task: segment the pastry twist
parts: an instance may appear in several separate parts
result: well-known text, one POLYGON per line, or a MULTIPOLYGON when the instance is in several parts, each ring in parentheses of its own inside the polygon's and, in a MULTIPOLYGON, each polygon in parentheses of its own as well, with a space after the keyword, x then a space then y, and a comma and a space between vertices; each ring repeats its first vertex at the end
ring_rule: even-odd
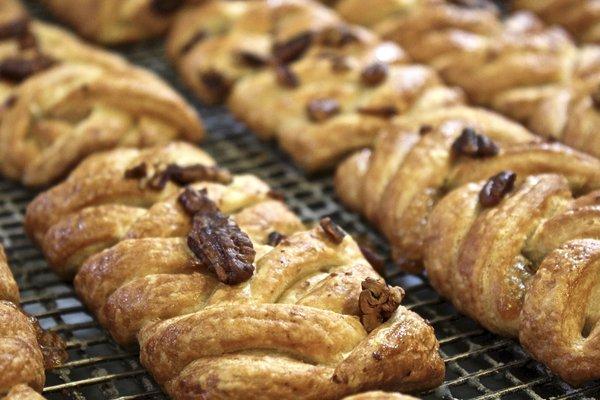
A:
POLYGON ((438 71, 447 83, 463 88, 471 101, 494 109, 525 124, 537 134, 560 141, 568 145, 596 156, 600 156, 600 140, 594 129, 599 117, 597 100, 600 81, 600 50, 597 46, 577 47, 565 32, 556 27, 546 27, 530 13, 516 13, 502 22, 493 8, 482 6, 485 2, 452 2, 445 0, 421 0, 413 2, 400 2, 393 0, 378 0, 379 8, 368 2, 357 0, 341 0, 336 9, 351 22, 369 26, 384 38, 398 42, 416 61, 428 64, 438 71))
MULTIPOLYGON (((355 242, 335 225, 328 223, 307 231, 297 217, 258 179, 249 175, 234 176, 227 180, 199 180, 184 189, 171 181, 161 187, 151 186, 148 169, 175 162, 181 167, 214 168, 212 160, 200 150, 187 144, 175 143, 164 147, 144 150, 122 149, 89 157, 63 183, 38 196, 27 209, 26 230, 42 248, 49 261, 64 276, 76 274, 74 281, 78 294, 119 343, 130 344, 139 341, 143 363, 173 398, 198 398, 201 394, 210 398, 337 398, 364 390, 392 388, 413 391, 441 384, 444 368, 433 331, 419 316, 401 307, 387 310, 388 301, 378 305, 378 299, 400 300, 400 290, 387 287, 364 258, 355 242), (190 243, 192 225, 183 200, 188 193, 196 193, 218 208, 250 241, 254 250, 253 274, 237 285, 225 284, 216 270, 200 258, 190 243)), ((219 230, 215 228, 200 244, 205 250, 219 247, 219 230)), ((229 253, 237 251, 231 243, 223 249, 229 253)))
POLYGON ((514 9, 528 10, 537 14, 545 21, 551 24, 558 24, 563 26, 575 37, 582 42, 593 43, 600 44, 600 2, 596 0, 514 0, 512 6, 514 9))
POLYGON ((167 30, 175 13, 187 2, 195 2, 193 0, 56 0, 40 0, 53 13, 59 18, 73 27, 82 36, 101 43, 110 45, 140 40, 160 35, 167 30))
POLYGON ((581 195, 600 188, 600 161, 559 144, 540 142, 520 127, 490 112, 475 109, 455 108, 395 121, 395 128, 383 134, 374 148, 357 153, 341 165, 336 176, 336 191, 346 203, 363 213, 381 228, 390 241, 395 256, 406 268, 415 272, 424 265, 432 285, 442 295, 450 299, 458 309, 475 319, 491 331, 508 336, 520 336, 525 347, 537 358, 566 380, 575 384, 598 378, 598 329, 592 328, 598 318, 596 307, 597 267, 595 256, 598 244, 598 191, 573 201, 572 195, 581 195), (503 171, 517 174, 516 188, 510 192, 510 184, 495 176, 503 171), (558 255, 576 264, 565 271, 557 266, 558 255), (565 319, 573 328, 568 331, 556 321, 565 319), (493 176, 499 182, 481 181, 493 176))
POLYGON ((390 116, 462 102, 462 92, 444 86, 434 71, 428 67, 404 64, 405 56, 400 48, 388 42, 382 42, 370 32, 343 22, 331 11, 309 0, 288 0, 279 2, 213 2, 181 13, 169 38, 169 52, 185 80, 205 102, 227 101, 233 113, 263 138, 275 138, 297 163, 309 171, 330 167, 347 152, 372 144, 379 130, 388 124, 390 116))

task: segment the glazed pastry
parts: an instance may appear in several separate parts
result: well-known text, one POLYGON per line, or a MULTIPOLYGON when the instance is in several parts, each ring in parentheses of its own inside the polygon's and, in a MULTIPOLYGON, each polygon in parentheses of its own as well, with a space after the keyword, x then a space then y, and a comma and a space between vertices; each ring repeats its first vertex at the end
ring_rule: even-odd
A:
POLYGON ((32 388, 39 391, 43 388, 45 377, 44 369, 56 366, 66 359, 65 345, 58 336, 47 332, 43 332, 36 320, 24 314, 18 307, 19 297, 18 289, 6 261, 6 256, 2 247, 0 245, 0 397, 8 400, 43 399, 32 388))
POLYGON ((593 43, 600 44, 600 3, 596 0, 514 0, 511 6, 517 9, 528 10, 533 12, 540 16, 543 20, 551 24, 558 24, 563 26, 575 37, 582 42, 593 43))
POLYGON ((417 400, 415 397, 409 396, 397 393, 393 393, 377 391, 372 392, 368 392, 351 396, 344 398, 344 400, 417 400))
MULTIPOLYGON (((373 150, 364 150, 351 157, 340 166, 336 175, 336 190, 346 204, 363 213, 388 236, 395 257, 405 269, 416 272, 424 265, 432 286, 464 312, 493 332, 509 336, 521 336, 524 345, 537 358, 566 380, 575 384, 596 378, 600 360, 592 348, 597 344, 593 334, 583 340, 584 348, 577 350, 576 328, 594 325, 597 317, 594 282, 590 281, 579 289, 565 286, 545 302, 535 301, 544 308, 529 312, 522 302, 527 288, 533 285, 526 296, 542 296, 549 288, 534 292, 538 266, 544 271, 545 256, 571 239, 589 238, 598 239, 597 192, 574 202, 570 198, 600 189, 600 161, 560 144, 541 142, 519 126, 491 112, 461 107, 395 120, 395 126, 380 137, 373 150), (566 301, 557 294, 572 290, 580 311, 572 316, 573 330, 567 334, 568 340, 559 346, 561 325, 552 321, 566 317, 568 312, 558 309, 566 301), (526 323, 535 324, 537 331, 537 344, 524 338, 535 328, 520 329, 526 323), (589 304, 588 318, 582 304, 589 304), (546 186, 547 192, 535 194, 546 186), (539 333, 545 329, 553 335, 539 333), (559 175, 537 175, 551 172, 559 175), (504 200, 502 196, 507 193, 512 194, 504 200)), ((567 282, 573 282, 575 275, 589 273, 573 272, 567 282)))
POLYGON ((170 54, 185 80, 203 100, 210 103, 227 101, 233 113, 262 138, 275 138, 297 163, 309 171, 330 167, 347 152, 371 144, 381 128, 387 125, 390 117, 418 110, 429 109, 462 102, 462 92, 444 86, 434 71, 426 67, 404 64, 405 56, 400 48, 388 42, 382 42, 370 32, 344 23, 330 10, 309 0, 287 0, 282 2, 213 2, 182 13, 178 18, 169 40, 170 54))
POLYGON ((139 1, 125 0, 40 0, 59 18, 73 27, 82 36, 101 43, 110 45, 139 40, 157 36, 165 32, 168 28, 175 13, 187 2, 191 3, 200 1, 188 0, 145 0, 139 1))
POLYGON ((199 394, 217 398, 311 398, 337 398, 363 390, 390 388, 413 391, 440 385, 445 370, 433 331, 420 317, 400 306, 402 289, 388 287, 363 257, 356 243, 329 219, 307 232, 298 218, 256 177, 249 175, 232 176, 215 166, 206 154, 189 144, 175 143, 165 147, 142 150, 122 149, 89 157, 63 183, 37 197, 28 208, 25 225, 30 236, 39 243, 50 263, 65 276, 76 274, 74 282, 78 294, 120 344, 140 343, 142 362, 174 399, 198 398, 199 394), (217 335, 224 330, 230 332, 230 341, 217 335))
POLYGON ((518 13, 500 21, 497 12, 484 1, 421 0, 413 2, 400 2, 392 0, 378 0, 379 7, 374 7, 372 3, 358 0, 342 0, 336 8, 349 21, 369 26, 384 37, 400 44, 416 61, 428 64, 435 68, 447 83, 463 88, 474 103, 492 108, 527 125, 534 132, 596 156, 600 156, 600 140, 592 127, 598 123, 597 91, 600 84, 600 49, 595 46, 578 48, 564 31, 557 27, 546 27, 530 13, 518 13))

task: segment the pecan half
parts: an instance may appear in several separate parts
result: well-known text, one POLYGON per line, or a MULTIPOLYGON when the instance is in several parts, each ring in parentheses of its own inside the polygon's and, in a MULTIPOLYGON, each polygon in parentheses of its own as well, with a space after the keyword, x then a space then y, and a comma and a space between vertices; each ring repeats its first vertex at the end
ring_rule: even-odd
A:
POLYGON ((200 74, 200 81, 209 92, 215 101, 219 102, 223 102, 227 98, 229 94, 231 89, 231 85, 224 76, 220 73, 216 71, 208 71, 200 74))
POLYGON ((294 88, 299 85, 299 81, 297 75, 287 65, 283 64, 277 64, 275 68, 276 79, 279 85, 289 88, 294 88))
POLYGON ((432 125, 427 124, 423 124, 419 129, 419 135, 423 136, 429 133, 434 129, 432 125))
POLYGON ((359 296, 359 309, 361 322, 367 332, 371 332, 389 319, 398 308, 404 295, 404 291, 398 287, 388 286, 383 279, 366 278, 361 284, 362 290, 359 296))
POLYGON ((329 47, 339 48, 351 43, 358 41, 357 37, 347 26, 341 25, 343 26, 330 27, 326 28, 319 33, 319 40, 322 45, 329 47))
POLYGON ((201 164, 197 164, 186 166, 180 166, 176 164, 170 164, 162 168, 158 168, 152 167, 153 173, 149 172, 150 167, 144 162, 125 171, 124 178, 130 179, 146 180, 146 185, 150 188, 156 190, 163 190, 166 184, 170 181, 181 186, 196 182, 208 181, 209 182, 216 182, 224 184, 230 184, 233 178, 230 172, 217 166, 208 166, 201 164))
POLYGON ((600 85, 595 91, 591 93, 590 98, 591 96, 592 103, 595 109, 600 111, 600 85))
POLYGON ((452 150, 454 154, 458 156, 462 155, 474 158, 483 158, 497 155, 499 151, 498 146, 488 137, 479 133, 474 129, 466 126, 462 131, 461 135, 456 139, 452 145, 452 150))
POLYGON ((371 246, 364 244, 360 244, 359 247, 362 253, 365 258, 369 263, 380 275, 385 276, 385 258, 378 254, 371 246))
POLYGON ((242 64, 251 68, 259 68, 265 66, 268 62, 266 58, 259 54, 244 50, 242 50, 237 53, 237 58, 238 62, 242 64))
POLYGON ((325 217, 320 220, 320 225, 331 241, 336 244, 340 244, 344 239, 347 233, 340 227, 329 217, 325 217))
POLYGON ((238 284, 246 281, 251 278, 254 272, 253 264, 256 254, 251 241, 247 234, 241 230, 234 221, 220 212, 216 204, 208 198, 206 190, 197 191, 188 186, 179 197, 179 201, 188 214, 192 215, 192 228, 187 237, 187 245, 201 263, 210 271, 215 273, 220 282, 230 285, 238 284))
POLYGON ((488 180, 482 188, 479 194, 479 202, 484 207, 490 207, 498 205, 506 194, 512 191, 516 178, 516 174, 512 171, 502 171, 488 180))
POLYGON ((191 36, 189 40, 181 47, 180 51, 180 55, 184 55, 186 54, 193 49, 196 45, 200 43, 205 39, 207 38, 208 34, 207 32, 203 30, 199 30, 191 36))
POLYGON ((151 0, 151 9, 158 14, 162 14, 163 15, 172 13, 176 11, 184 4, 184 0, 151 0))
POLYGON ((388 68, 387 64, 379 62, 375 62, 364 69, 361 73, 361 79, 364 85, 369 86, 376 86, 382 83, 386 79, 388 72, 388 68))
POLYGON ((38 54, 32 58, 9 57, 0 62, 0 78, 16 82, 20 82, 35 74, 51 67, 55 62, 52 58, 39 54, 38 54))
POLYGON ((398 114, 396 107, 392 106, 383 106, 379 107, 367 106, 362 106, 357 109, 357 111, 362 114, 372 116, 383 118, 390 118, 398 114))
POLYGON ((269 233, 268 237, 267 244, 274 247, 278 245, 282 242, 281 241, 285 239, 285 236, 280 233, 277 231, 273 231, 269 233))
POLYGON ((317 122, 321 122, 326 120, 339 113, 340 111, 340 105, 337 100, 333 99, 323 98, 325 99, 316 99, 309 102, 306 109, 309 117, 312 121, 317 122))
POLYGON ((313 35, 312 32, 303 32, 282 43, 274 43, 272 51, 273 55, 277 62, 284 64, 290 63, 300 58, 308 49, 312 43, 313 39, 313 35))
POLYGON ((0 25, 0 40, 4 40, 13 38, 17 38, 21 37, 25 35, 29 32, 29 18, 26 17, 11 21, 4 24, 0 25))
POLYGON ((148 171, 148 167, 146 163, 142 162, 140 164, 126 170, 123 176, 127 179, 142 179, 147 177, 148 171))

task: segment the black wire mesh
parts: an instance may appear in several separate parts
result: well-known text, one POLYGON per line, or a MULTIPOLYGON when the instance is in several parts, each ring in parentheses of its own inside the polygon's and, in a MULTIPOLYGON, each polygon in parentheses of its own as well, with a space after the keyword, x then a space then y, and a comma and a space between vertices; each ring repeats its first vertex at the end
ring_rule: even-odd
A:
MULTIPOLYGON (((13 271, 21 289, 23 309, 39 318, 42 327, 58 332, 67 340, 70 359, 65 365, 48 373, 44 395, 50 399, 115 399, 124 400, 145 398, 166 399, 160 389, 139 363, 137 349, 124 349, 115 344, 77 298, 71 284, 62 282, 48 267, 42 256, 25 235, 22 225, 25 207, 35 194, 11 182, 0 180, 0 238, 7 251, 13 271)), ((504 399, 509 400, 532 399, 600 399, 600 381, 575 389, 549 374, 544 366, 532 360, 515 341, 488 333, 471 320, 461 315, 428 285, 424 277, 404 274, 388 275, 389 282, 405 287, 407 293, 404 304, 424 317, 434 326, 447 367, 445 384, 434 391, 422 394, 423 399, 504 399)), ((368 242, 381 254, 387 254, 386 245, 379 235, 358 216, 345 210, 335 198, 330 174, 308 178, 289 161, 273 144, 261 142, 221 108, 207 108, 198 103, 179 83, 163 56, 162 43, 154 42, 118 49, 130 60, 155 71, 182 91, 201 113, 209 132, 209 138, 202 146, 222 165, 234 171, 256 174, 284 193, 288 204, 308 223, 328 214, 354 236, 368 242)), ((44 16, 38 6, 28 1, 34 15, 44 16)))

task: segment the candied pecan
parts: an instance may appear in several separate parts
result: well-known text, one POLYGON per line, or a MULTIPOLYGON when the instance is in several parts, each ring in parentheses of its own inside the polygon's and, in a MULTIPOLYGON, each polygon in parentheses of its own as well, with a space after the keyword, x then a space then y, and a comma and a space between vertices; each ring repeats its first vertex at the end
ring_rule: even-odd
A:
POLYGON ((20 82, 35 74, 51 67, 55 62, 52 58, 39 54, 37 54, 34 58, 29 58, 9 57, 0 62, 0 78, 16 82, 20 82))
POLYGON ((267 65, 267 59, 263 56, 259 54, 244 50, 242 50, 237 53, 237 58, 240 63, 251 68, 257 68, 267 65))
POLYGON ((300 58, 305 53, 312 43, 313 39, 313 35, 312 32, 305 32, 299 34, 284 42, 280 43, 275 43, 272 50, 274 58, 280 63, 285 64, 290 63, 300 58))
POLYGON ((205 39, 206 39, 208 35, 206 31, 202 30, 199 30, 183 45, 180 51, 180 55, 184 55, 191 51, 194 47, 205 39))
POLYGON ((169 181, 183 186, 191 183, 205 181, 222 183, 223 184, 229 184, 234 179, 228 170, 215 166, 208 166, 201 164, 197 164, 185 166, 180 166, 176 164, 170 164, 162 168, 153 167, 154 172, 150 175, 147 163, 142 163, 125 171, 125 179, 140 179, 149 178, 147 184, 151 189, 162 190, 169 181))
POLYGON ((340 107, 339 102, 335 99, 329 99, 325 98, 323 99, 316 99, 309 102, 306 109, 309 117, 312 121, 317 122, 321 122, 328 119, 333 116, 340 112, 340 107))
POLYGON ((151 5, 151 9, 155 12, 159 14, 165 15, 166 14, 170 14, 176 11, 184 4, 184 0, 152 0, 151 5))
POLYGON ((369 246, 365 244, 360 244, 359 247, 362 253, 365 258, 377 272, 381 275, 385 275, 385 259, 369 246))
POLYGON ((484 207, 491 207, 499 204, 503 197, 513 189, 517 174, 512 171, 502 171, 488 180, 482 188, 479 194, 479 202, 484 207))
POLYGON ((384 118, 390 118, 398 114, 396 107, 392 106, 382 106, 378 107, 370 106, 361 106, 356 110, 360 113, 366 115, 384 118))
POLYGON ((231 87, 230 83, 227 80, 222 74, 216 71, 208 71, 201 74, 200 77, 201 82, 210 93, 215 101, 222 102, 228 97, 231 87))
POLYGON ((344 239, 347 233, 340 227, 329 217, 325 217, 320 220, 320 225, 331 241, 336 244, 340 244, 344 239))
POLYGON ((592 102, 593 105, 596 110, 600 110, 600 86, 590 95, 592 102))
POLYGON ((361 79, 364 85, 369 86, 376 86, 383 82, 386 79, 388 71, 388 67, 386 63, 376 62, 363 69, 361 73, 361 79))
POLYGON ((278 246, 281 241, 285 239, 285 236, 280 233, 277 231, 273 231, 269 233, 268 238, 267 244, 271 246, 278 246))
POLYGON ((179 201, 187 212, 192 215, 192 228, 187 237, 188 246, 201 263, 210 271, 215 273, 220 282, 230 285, 238 284, 250 279, 254 272, 253 262, 256 254, 251 241, 247 234, 240 229, 234 221, 220 212, 216 204, 208 198, 206 190, 197 191, 188 186, 179 197, 179 201))
POLYGON ((419 129, 419 133, 421 136, 425 135, 429 133, 434 129, 432 125, 427 124, 423 124, 419 129))
POLYGON ((360 320, 367 332, 371 332, 391 317, 399 306, 404 295, 404 291, 398 287, 388 286, 383 279, 366 278, 361 284, 362 290, 359 296, 359 304, 360 320))
POLYGON ((66 350, 66 343, 58 334, 42 329, 37 318, 30 316, 29 319, 35 329, 38 343, 43 356, 44 366, 45 369, 50 369, 58 367, 68 359, 68 354, 66 350))
POLYGON ((25 17, 12 21, 8 22, 4 24, 0 25, 0 40, 4 40, 14 38, 18 38, 25 35, 29 32, 29 18, 25 17))
POLYGON ((141 179, 146 177, 148 173, 148 168, 146 162, 139 163, 140 164, 126 170, 123 176, 127 179, 141 179))
POLYGON ((275 68, 276 79, 279 85, 289 88, 294 88, 299 85, 299 81, 297 75, 287 65, 283 64, 277 64, 275 68))
POLYGON ((333 27, 329 27, 325 29, 319 33, 319 40, 322 45, 329 47, 334 47, 338 48, 354 42, 358 41, 357 37, 347 26, 343 25, 341 26, 333 27))
POLYGON ((452 145, 452 150, 454 154, 458 156, 463 155, 475 158, 483 158, 497 155, 499 151, 498 146, 488 137, 479 133, 474 129, 466 126, 462 131, 461 135, 456 139, 452 145))

